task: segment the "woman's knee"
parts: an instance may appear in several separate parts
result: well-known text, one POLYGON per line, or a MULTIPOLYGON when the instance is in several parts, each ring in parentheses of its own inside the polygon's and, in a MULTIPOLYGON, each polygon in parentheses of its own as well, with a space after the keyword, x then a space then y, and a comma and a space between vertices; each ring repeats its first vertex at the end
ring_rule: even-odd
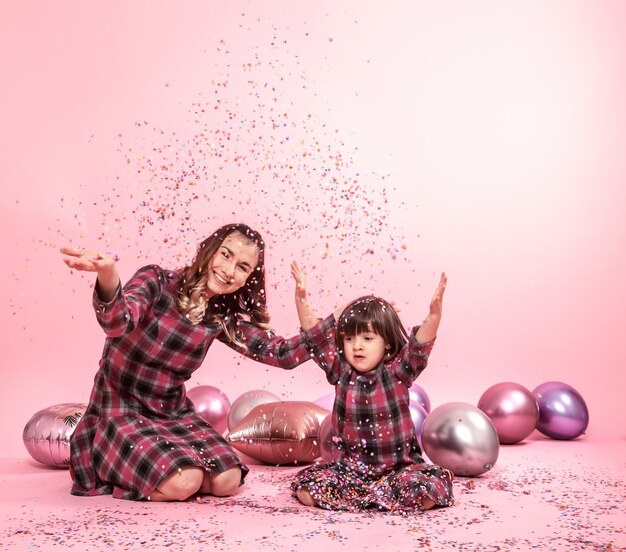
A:
POLYGON ((157 488, 165 500, 182 501, 187 499, 200 490, 203 478, 203 470, 199 468, 191 468, 183 468, 173 474, 164 480, 157 488))
POLYGON ((210 474, 208 477, 208 485, 203 485, 203 490, 206 490, 207 492, 216 496, 229 496, 235 493, 240 486, 242 473, 240 467, 234 467, 222 472, 214 474, 210 474))

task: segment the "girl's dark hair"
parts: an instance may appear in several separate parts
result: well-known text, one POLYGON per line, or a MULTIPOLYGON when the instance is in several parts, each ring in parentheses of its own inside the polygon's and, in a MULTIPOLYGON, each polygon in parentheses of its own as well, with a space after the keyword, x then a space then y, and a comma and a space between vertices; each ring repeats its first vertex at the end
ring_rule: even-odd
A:
POLYGON ((385 363, 393 360, 408 341, 408 335, 392 305, 383 299, 372 295, 360 297, 352 302, 344 309, 337 322, 337 330, 335 334, 335 343, 337 350, 342 351, 344 346, 343 341, 345 337, 352 337, 362 332, 372 331, 383 338, 389 346, 388 354, 385 358, 385 363))
POLYGON ((237 320, 242 314, 253 323, 266 329, 270 318, 266 304, 264 255, 265 245, 259 233, 244 224, 236 223, 223 226, 199 244, 197 254, 192 263, 181 271, 181 282, 177 292, 177 304, 180 312, 189 319, 192 324, 197 324, 203 321, 210 323, 218 322, 232 342, 243 345, 237 336, 236 328, 237 320), (233 293, 214 296, 207 301, 205 295, 208 275, 206 269, 226 237, 235 232, 239 232, 259 249, 258 262, 242 287, 233 293))

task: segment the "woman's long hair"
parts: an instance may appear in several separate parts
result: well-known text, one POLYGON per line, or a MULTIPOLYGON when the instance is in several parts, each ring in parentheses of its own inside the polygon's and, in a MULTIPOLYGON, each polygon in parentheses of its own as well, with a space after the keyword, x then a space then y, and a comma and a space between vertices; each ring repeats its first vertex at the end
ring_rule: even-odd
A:
POLYGON ((245 347, 238 337, 236 329, 238 318, 245 317, 258 326, 266 328, 270 318, 266 304, 264 252, 265 246, 260 234, 244 224, 237 223, 223 226, 201 243, 196 256, 192 263, 181 271, 181 280, 176 296, 178 310, 194 325, 204 322, 209 323, 219 323, 230 340, 235 343, 245 347), (242 287, 233 293, 213 296, 207 301, 206 294, 208 274, 206 269, 226 237, 234 232, 239 232, 259 249, 258 262, 242 287))
POLYGON ((372 295, 360 297, 353 301, 344 309, 337 322, 337 330, 335 334, 335 343, 337 350, 343 352, 344 342, 344 337, 353 337, 362 332, 372 331, 383 338, 389 346, 388 352, 384 359, 385 363, 392 361, 408 341, 408 335, 393 306, 383 299, 372 295))

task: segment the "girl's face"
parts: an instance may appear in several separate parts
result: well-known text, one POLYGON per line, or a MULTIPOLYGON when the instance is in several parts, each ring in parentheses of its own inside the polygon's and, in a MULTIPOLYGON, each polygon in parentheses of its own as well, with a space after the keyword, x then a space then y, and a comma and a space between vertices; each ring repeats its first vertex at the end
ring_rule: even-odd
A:
POLYGON ((207 279, 207 298, 217 295, 233 293, 242 287, 257 265, 259 256, 259 251, 256 245, 250 242, 248 238, 239 232, 235 231, 227 236, 211 259, 207 267, 208 274, 207 279))
POLYGON ((356 370, 361 373, 369 372, 379 366, 389 346, 382 336, 375 333, 370 328, 368 331, 356 334, 355 336, 345 336, 343 340, 344 354, 350 365, 356 370))

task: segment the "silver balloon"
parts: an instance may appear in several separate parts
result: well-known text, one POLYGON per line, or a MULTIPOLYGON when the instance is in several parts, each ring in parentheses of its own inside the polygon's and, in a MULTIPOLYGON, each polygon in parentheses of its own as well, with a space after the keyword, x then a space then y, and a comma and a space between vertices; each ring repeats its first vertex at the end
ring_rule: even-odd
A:
POLYGON ((539 410, 534 397, 529 390, 519 384, 511 382, 502 382, 489 387, 481 396, 477 405, 490 419, 496 429, 501 444, 512 444, 522 441, 534 431, 539 415, 539 410))
POLYGON ((227 418, 231 403, 227 396, 219 389, 213 386, 207 385, 199 385, 192 388, 187 391, 187 397, 191 400, 198 415, 211 424, 216 431, 223 433, 227 427, 227 418))
POLYGON ((265 390, 252 390, 244 393, 234 400, 228 413, 228 429, 232 431, 253 408, 262 404, 266 404, 274 402, 278 402, 282 399, 270 392, 265 390))
POLYGON ((77 424, 87 408, 87 404, 77 403, 63 403, 42 409, 33 415, 26 425, 23 431, 23 441, 32 458, 46 465, 56 467, 69 467, 70 446, 69 442, 77 424))
POLYGON ((476 407, 462 402, 452 402, 437 407, 429 414, 424 423, 422 431, 422 441, 425 452, 432 462, 450 470, 458 476, 477 476, 491 469, 497 460, 499 452, 499 442, 497 433, 495 428, 487 415, 476 407))

